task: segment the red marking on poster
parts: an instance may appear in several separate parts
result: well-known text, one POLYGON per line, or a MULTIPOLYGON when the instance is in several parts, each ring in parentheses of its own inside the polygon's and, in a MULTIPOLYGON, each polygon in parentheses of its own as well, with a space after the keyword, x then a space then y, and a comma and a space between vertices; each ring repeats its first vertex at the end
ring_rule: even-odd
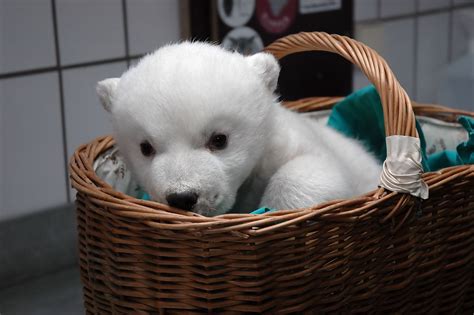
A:
POLYGON ((295 19, 297 11, 298 4, 298 0, 260 0, 256 2, 256 12, 257 18, 260 24, 267 32, 276 34, 281 33, 288 29, 291 25, 295 19))

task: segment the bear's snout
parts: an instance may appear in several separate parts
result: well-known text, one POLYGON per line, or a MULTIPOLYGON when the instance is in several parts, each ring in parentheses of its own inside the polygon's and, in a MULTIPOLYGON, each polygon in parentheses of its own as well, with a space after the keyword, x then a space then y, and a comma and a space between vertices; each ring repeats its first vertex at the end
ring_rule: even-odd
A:
POLYGON ((197 202, 197 201, 199 197, 197 193, 190 191, 186 191, 184 192, 167 194, 166 199, 169 205, 173 207, 178 208, 185 210, 191 210, 197 202))

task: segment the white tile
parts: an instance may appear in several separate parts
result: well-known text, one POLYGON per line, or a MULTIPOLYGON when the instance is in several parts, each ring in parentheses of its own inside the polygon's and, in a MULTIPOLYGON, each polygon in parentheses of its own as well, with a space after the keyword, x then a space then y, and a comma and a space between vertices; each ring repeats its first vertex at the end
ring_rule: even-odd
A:
POLYGON ((449 8, 451 0, 418 0, 418 9, 421 13, 422 12, 435 9, 449 8))
POLYGON ((474 7, 453 10, 452 27, 452 39, 450 63, 444 70, 444 74, 443 79, 447 81, 441 85, 439 92, 440 103, 457 108, 474 111, 474 86, 463 78, 473 73, 474 59, 468 55, 469 51, 474 51, 474 41, 469 37, 474 37, 474 7), (469 68, 469 62, 465 60, 472 60, 469 68), (469 49, 470 44, 472 48, 469 49))
POLYGON ((474 37, 474 31, 472 27, 474 23, 474 8, 465 8, 463 9, 457 9, 453 11, 452 23, 452 33, 451 56, 451 60, 454 60, 465 54, 468 50, 469 45, 470 37, 474 37))
POLYGON ((457 5, 472 4, 474 4, 474 0, 454 0, 453 4, 456 6, 457 5))
POLYGON ((409 18, 392 21, 356 26, 356 39, 364 43, 378 52, 387 62, 397 78, 410 96, 413 96, 414 76, 414 18, 409 18))
MULTIPOLYGON (((384 46, 383 31, 382 23, 365 24, 356 24, 354 32, 356 39, 361 42, 375 50, 380 54, 382 54, 384 46)), ((354 65, 353 78, 353 90, 357 90, 371 84, 364 73, 358 68, 354 65)))
POLYGON ((377 0, 355 0, 354 3, 354 21, 358 22, 361 21, 374 19, 378 18, 378 5, 377 0))
POLYGON ((63 82, 65 106, 66 126, 67 141, 68 147, 67 153, 70 157, 77 147, 82 144, 90 141, 97 137, 111 133, 111 125, 106 112, 103 108, 98 99, 95 88, 97 82, 109 77, 119 77, 126 69, 126 62, 117 63, 83 68, 70 69, 63 72, 63 82))
POLYGON ((3 215, 2 210, 4 203, 4 196, 3 198, 4 190, 3 186, 4 188, 5 183, 3 182, 5 177, 4 174, 4 168, 5 166, 4 161, 4 157, 6 150, 6 148, 3 142, 4 134, 3 128, 4 124, 4 117, 3 113, 5 110, 4 99, 4 95, 2 85, 1 86, 2 82, 0 79, 0 100, 2 100, 0 103, 0 219, 1 221, 3 215))
POLYGON ((0 0, 0 73, 11 72, 43 67, 54 66, 56 61, 54 42, 54 34, 52 20, 51 0, 0 0))
MULTIPOLYGON (((79 145, 86 143, 100 136, 111 134, 112 130, 108 114, 103 108, 98 99, 96 92, 96 83, 101 80, 111 77, 119 77, 126 69, 126 62, 120 62, 111 64, 67 70, 63 72, 63 82, 65 105, 67 147, 67 154, 70 158, 79 145)), ((70 186, 69 182, 70 195, 74 201, 76 192, 70 186)))
POLYGON ((178 41, 180 37, 179 10, 179 2, 174 0, 163 0, 159 1, 143 0, 136 0, 132 1, 127 1, 127 14, 130 49, 130 54, 134 55, 150 52, 165 44, 178 41))
POLYGON ((449 47, 448 42, 449 38, 448 34, 449 26, 449 13, 428 15, 419 17, 418 23, 417 52, 417 86, 416 97, 420 102, 431 103, 438 103, 437 92, 440 82, 441 70, 448 62, 448 53, 449 47))
POLYGON ((389 17, 401 15, 411 14, 415 12, 416 6, 416 0, 381 0, 381 17, 389 17))
POLYGON ((102 1, 86 0, 57 0, 58 28, 61 64, 70 64, 98 60, 121 57, 125 56, 124 30, 122 4, 120 0, 106 0, 102 1))
POLYGON ((384 31, 383 27, 383 23, 380 22, 378 23, 365 24, 361 23, 355 25, 354 35, 355 39, 361 42, 378 51, 382 50, 384 46, 385 40, 384 42, 383 31, 384 31))
POLYGON ((362 72, 362 71, 357 68, 354 67, 353 76, 353 91, 355 91, 367 86, 367 85, 371 84, 369 80, 367 78, 362 72))
POLYGON ((66 180, 59 97, 57 72, 38 75, 0 80, 2 120, 0 127, 2 150, 2 170, 1 185, 3 192, 0 216, 3 219, 31 213, 39 210, 67 203, 66 190, 66 180))
POLYGON ((392 70, 410 97, 413 97, 414 79, 414 21, 413 17, 408 19, 405 19, 394 21, 384 23, 384 37, 385 43, 382 55, 387 61, 392 70))
MULTIPOLYGON (((374 23, 372 24, 356 24, 354 32, 355 36, 354 35, 355 39, 375 50, 382 55, 384 47, 383 30, 382 23, 374 23)), ((358 68, 354 65, 353 78, 353 90, 357 90, 371 84, 364 73, 358 68)))

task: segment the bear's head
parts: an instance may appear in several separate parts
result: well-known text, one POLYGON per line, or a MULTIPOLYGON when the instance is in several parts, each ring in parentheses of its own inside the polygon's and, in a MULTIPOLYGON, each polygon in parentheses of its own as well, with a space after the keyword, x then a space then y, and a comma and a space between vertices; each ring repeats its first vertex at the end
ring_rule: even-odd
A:
POLYGON ((271 54, 261 53, 250 56, 244 56, 207 43, 184 42, 163 47, 141 59, 137 65, 127 71, 119 78, 110 78, 97 83, 97 92, 104 107, 110 114, 115 139, 119 148, 136 179, 149 194, 153 200, 205 215, 217 215, 229 211, 234 204, 238 189, 249 176, 260 161, 271 124, 271 113, 277 100, 275 92, 280 67, 271 54))

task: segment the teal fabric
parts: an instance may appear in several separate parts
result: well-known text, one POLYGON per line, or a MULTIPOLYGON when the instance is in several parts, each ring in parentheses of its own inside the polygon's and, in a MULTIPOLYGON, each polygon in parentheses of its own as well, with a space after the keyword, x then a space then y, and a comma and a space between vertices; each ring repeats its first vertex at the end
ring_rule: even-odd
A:
POLYGON ((457 121, 465 128, 468 133, 468 140, 462 143, 457 146, 457 152, 459 157, 463 164, 474 164, 474 117, 461 116, 457 121))
MULTIPOLYGON (((374 86, 370 85, 353 93, 337 104, 334 107, 328 120, 328 125, 339 131, 349 137, 355 138, 362 142, 368 150, 374 154, 382 164, 386 157, 386 148, 383 115, 382 107, 380 98, 374 86)), ((416 126, 420 138, 422 161, 422 165, 425 172, 434 171, 451 166, 467 164, 474 164, 474 118, 465 116, 460 116, 458 122, 467 130, 469 137, 468 141, 459 144, 456 150, 447 150, 433 154, 428 157, 426 153, 426 142, 422 129, 417 121, 416 126)))
POLYGON ((456 165, 460 165, 464 164, 460 158, 457 152, 452 150, 446 150, 444 151, 438 152, 431 155, 430 156, 428 160, 429 168, 434 171, 437 170, 450 166, 456 165))
POLYGON ((149 194, 141 189, 140 189, 138 193, 138 194, 137 198, 140 199, 145 200, 149 200, 147 201, 151 200, 151 198, 149 194))
POLYGON ((447 150, 443 151, 430 155, 428 160, 429 166, 431 170, 438 170, 446 167, 458 165, 474 164, 474 118, 465 116, 459 116, 458 121, 466 130, 468 134, 468 140, 459 144, 455 150, 447 150))
MULTIPOLYGON (((378 93, 374 86, 370 85, 353 93, 334 106, 328 121, 328 125, 349 137, 357 139, 364 144, 367 149, 374 154, 382 164, 386 157, 386 148, 383 112, 380 98, 378 93)), ((416 127, 419 134, 422 151, 422 165, 425 171, 429 171, 428 159, 426 155, 426 142, 420 125, 416 121, 416 127)))
POLYGON ((364 144, 366 148, 376 156, 380 162, 384 161, 386 156, 385 137, 383 114, 381 103, 378 93, 372 86, 368 86, 351 94, 334 106, 328 120, 328 125, 349 137, 357 139, 364 144))
POLYGON ((265 207, 261 207, 263 208, 260 208, 251 212, 251 214, 255 214, 257 215, 271 212, 276 211, 276 209, 265 207))

